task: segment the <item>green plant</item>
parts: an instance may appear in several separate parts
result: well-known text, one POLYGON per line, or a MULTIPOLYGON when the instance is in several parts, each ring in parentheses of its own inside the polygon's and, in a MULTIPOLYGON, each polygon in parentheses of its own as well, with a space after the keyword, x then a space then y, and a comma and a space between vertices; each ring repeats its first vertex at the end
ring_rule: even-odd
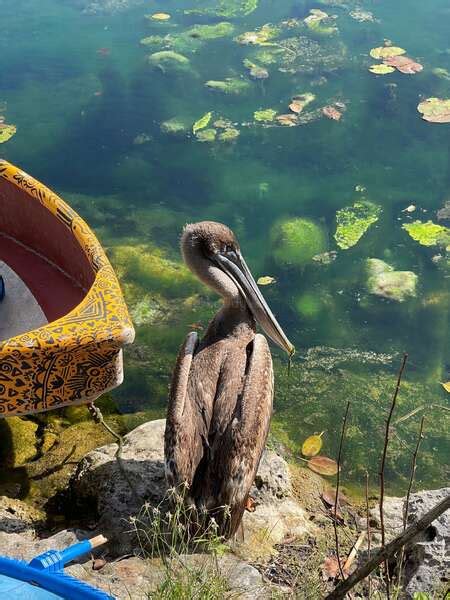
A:
POLYGON ((196 507, 186 502, 187 486, 169 489, 161 504, 155 507, 145 502, 137 516, 130 519, 144 557, 160 559, 162 569, 162 578, 156 589, 149 591, 147 597, 152 600, 221 600, 228 590, 227 580, 220 569, 218 558, 228 551, 228 547, 217 533, 218 528, 214 519, 210 518, 206 510, 200 515, 196 507))

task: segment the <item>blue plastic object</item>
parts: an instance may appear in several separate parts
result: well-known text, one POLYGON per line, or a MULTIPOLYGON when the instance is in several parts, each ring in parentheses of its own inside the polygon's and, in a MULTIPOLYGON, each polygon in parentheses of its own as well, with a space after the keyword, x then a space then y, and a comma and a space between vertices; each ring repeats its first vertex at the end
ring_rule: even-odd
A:
POLYGON ((5 557, 0 557, 0 599, 11 600, 56 600, 60 599, 73 600, 114 600, 114 597, 75 578, 63 573, 64 565, 91 550, 92 546, 88 539, 60 551, 56 550, 50 550, 33 558, 29 563, 5 557))

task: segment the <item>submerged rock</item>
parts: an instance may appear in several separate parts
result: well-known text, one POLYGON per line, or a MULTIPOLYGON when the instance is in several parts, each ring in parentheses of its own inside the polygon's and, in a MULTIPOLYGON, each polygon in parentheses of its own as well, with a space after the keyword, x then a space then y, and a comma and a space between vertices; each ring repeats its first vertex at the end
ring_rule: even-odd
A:
POLYGON ((217 91, 221 92, 228 95, 239 95, 246 92, 250 89, 250 83, 244 79, 234 78, 227 78, 224 80, 210 80, 205 83, 205 87, 217 91))
POLYGON ((147 59, 149 66, 160 69, 163 73, 170 72, 185 71, 190 69, 190 60, 182 54, 169 50, 163 50, 149 55, 147 59))
POLYGON ((369 293, 394 301, 402 302, 409 298, 416 296, 417 275, 411 271, 395 271, 393 267, 379 259, 369 258, 366 263, 368 276, 367 283, 367 288, 369 293))
POLYGON ((175 116, 161 123, 160 128, 163 133, 174 136, 182 136, 186 135, 189 130, 190 126, 190 122, 183 118, 175 116))

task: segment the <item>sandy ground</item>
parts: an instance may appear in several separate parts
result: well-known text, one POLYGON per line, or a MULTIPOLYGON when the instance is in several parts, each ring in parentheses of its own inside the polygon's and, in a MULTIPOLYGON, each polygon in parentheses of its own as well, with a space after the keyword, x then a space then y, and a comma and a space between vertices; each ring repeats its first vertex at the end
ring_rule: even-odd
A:
POLYGON ((2 275, 5 283, 5 298, 0 304, 0 341, 31 330, 46 324, 47 320, 42 310, 30 291, 14 271, 7 266, 4 262, 0 260, 0 275, 2 275))

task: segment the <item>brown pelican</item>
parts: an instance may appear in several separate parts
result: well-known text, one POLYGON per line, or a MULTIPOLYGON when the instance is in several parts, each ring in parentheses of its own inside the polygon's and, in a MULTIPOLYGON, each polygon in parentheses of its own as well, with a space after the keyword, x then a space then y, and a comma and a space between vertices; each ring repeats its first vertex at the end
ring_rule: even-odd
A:
POLYGON ((241 521, 250 488, 257 470, 268 432, 273 400, 273 374, 272 361, 266 337, 255 332, 257 321, 272 340, 291 355, 294 350, 264 299, 241 254, 238 242, 230 229, 221 223, 205 221, 185 226, 181 240, 181 250, 185 263, 194 274, 223 298, 223 306, 210 323, 203 339, 199 341, 197 333, 189 333, 179 353, 173 376, 169 399, 165 437, 166 474, 169 485, 176 487, 186 483, 188 503, 216 519, 220 534, 228 537, 235 533, 241 521))

